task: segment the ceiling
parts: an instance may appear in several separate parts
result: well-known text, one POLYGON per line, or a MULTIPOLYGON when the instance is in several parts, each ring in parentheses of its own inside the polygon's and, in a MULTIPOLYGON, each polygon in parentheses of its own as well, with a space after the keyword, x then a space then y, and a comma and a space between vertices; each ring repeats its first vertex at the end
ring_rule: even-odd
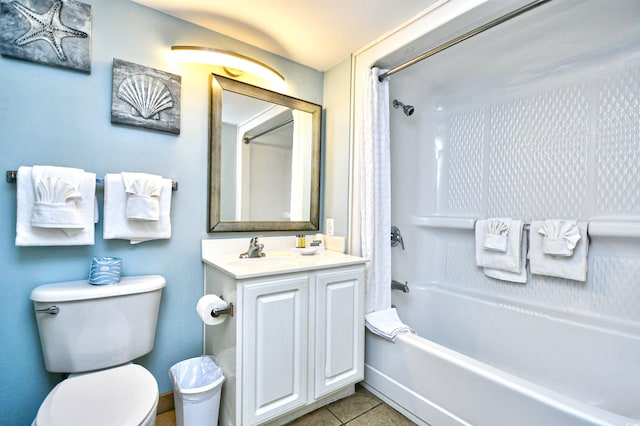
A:
POLYGON ((436 0, 339 0, 302 1, 298 0, 235 0, 231 1, 211 0, 132 0, 138 3, 201 26, 318 70, 325 71, 368 44, 395 29, 438 1, 436 0))

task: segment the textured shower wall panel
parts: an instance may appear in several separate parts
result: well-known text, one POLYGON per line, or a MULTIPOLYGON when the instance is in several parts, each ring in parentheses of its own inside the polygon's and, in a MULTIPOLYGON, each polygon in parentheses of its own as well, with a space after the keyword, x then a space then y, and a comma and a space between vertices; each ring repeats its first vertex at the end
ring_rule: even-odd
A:
POLYGON ((586 283, 538 275, 529 275, 529 282, 523 285, 496 280, 486 277, 475 265, 474 245, 468 238, 456 240, 449 238, 446 249, 446 283, 455 287, 468 288, 513 300, 570 310, 575 312, 594 313, 624 320, 640 322, 640 290, 636 284, 640 271, 640 264, 637 257, 616 257, 599 254, 589 256, 589 276, 586 283))
POLYGON ((542 218, 565 217, 577 218, 585 216, 584 206, 587 195, 586 181, 587 171, 587 104, 583 89, 576 87, 568 87, 505 102, 489 107, 491 119, 488 168, 488 202, 487 213, 489 217, 501 216, 527 218, 542 218))
POLYGON ((484 110, 470 110, 453 115, 450 124, 448 175, 447 183, 448 187, 448 206, 447 210, 454 214, 478 214, 482 212, 483 173, 484 129, 484 110))
POLYGON ((565 307, 573 310, 584 311, 591 310, 591 297, 584 283, 543 276, 531 275, 529 281, 526 285, 501 281, 489 278, 479 271, 475 264, 475 255, 472 244, 460 241, 449 243, 447 249, 447 262, 446 266, 448 283, 454 286, 470 288, 514 300, 522 300, 531 303, 549 306, 556 306, 560 303, 565 307))
POLYGON ((618 75, 607 78, 599 93, 598 100, 598 111, 595 141, 596 148, 597 204, 595 213, 601 215, 640 215, 640 64, 636 64, 624 70, 618 75))
POLYGON ((591 293, 591 310, 606 315, 619 317, 640 322, 640 312, 638 308, 640 301, 640 292, 637 287, 638 278, 640 274, 640 263, 637 258, 629 257, 620 258, 609 256, 597 256, 590 263, 592 276, 589 282, 591 293))
MULTIPOLYGON (((437 214, 473 217, 514 217, 529 221, 533 219, 566 218, 589 220, 600 217, 622 220, 638 220, 640 216, 640 58, 623 64, 602 67, 597 75, 577 72, 561 84, 550 84, 543 90, 525 88, 509 97, 494 99, 484 105, 452 112, 449 118, 443 170, 442 200, 437 214)), ((476 265, 473 232, 434 230, 434 237, 440 238, 444 265, 443 281, 451 285, 479 290, 507 298, 574 311, 595 313, 624 320, 640 322, 640 284, 640 246, 637 240, 596 237, 591 242, 588 266, 588 277, 585 283, 530 274, 526 286, 487 278, 476 265)))

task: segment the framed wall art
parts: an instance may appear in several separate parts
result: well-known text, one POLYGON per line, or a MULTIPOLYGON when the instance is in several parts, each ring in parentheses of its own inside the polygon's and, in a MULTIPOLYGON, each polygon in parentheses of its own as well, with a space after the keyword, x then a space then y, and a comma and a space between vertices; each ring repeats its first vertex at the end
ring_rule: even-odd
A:
POLYGON ((2 0, 0 4, 0 54, 3 56, 90 73, 91 69, 91 6, 74 0, 2 0))
POLYGON ((181 76, 114 58, 113 66, 112 100, 111 123, 122 124, 140 127, 177 134, 180 133, 181 76))

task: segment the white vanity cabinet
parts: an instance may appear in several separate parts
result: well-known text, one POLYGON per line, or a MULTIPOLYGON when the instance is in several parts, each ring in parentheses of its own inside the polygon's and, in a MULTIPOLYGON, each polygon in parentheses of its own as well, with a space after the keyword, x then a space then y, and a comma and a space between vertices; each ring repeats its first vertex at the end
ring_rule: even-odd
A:
POLYGON ((244 315, 240 341, 242 351, 240 364, 242 381, 240 387, 242 418, 242 424, 257 424, 262 421, 304 405, 307 400, 308 333, 309 275, 294 275, 262 280, 242 285, 244 296, 241 313, 238 308, 238 315, 244 315))
POLYGON ((315 295, 314 299, 315 317, 313 322, 315 347, 309 352, 313 355, 314 373, 314 398, 319 398, 343 387, 363 379, 364 347, 364 266, 358 268, 327 270, 315 274, 315 295))
POLYGON ((285 261, 271 261, 280 265, 274 270, 262 259, 246 259, 249 263, 232 262, 243 266, 255 264, 258 268, 248 268, 246 273, 205 258, 205 292, 224 296, 225 300, 234 304, 234 316, 215 326, 205 326, 204 343, 205 353, 215 355, 226 378, 222 392, 220 425, 249 425, 280 422, 333 401, 352 392, 354 384, 363 379, 364 369, 364 259, 336 253, 312 256, 297 256, 291 266, 285 261), (259 269, 263 265, 267 265, 267 271, 259 269))

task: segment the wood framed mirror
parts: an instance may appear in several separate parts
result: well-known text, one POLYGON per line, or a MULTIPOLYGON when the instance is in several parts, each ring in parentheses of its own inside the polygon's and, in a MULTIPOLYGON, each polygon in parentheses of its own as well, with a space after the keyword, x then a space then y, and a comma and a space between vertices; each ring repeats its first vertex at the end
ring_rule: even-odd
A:
POLYGON ((210 116, 208 216, 208 232, 277 231, 314 231, 319 229, 319 219, 322 109, 319 105, 215 74, 210 75, 210 116))

